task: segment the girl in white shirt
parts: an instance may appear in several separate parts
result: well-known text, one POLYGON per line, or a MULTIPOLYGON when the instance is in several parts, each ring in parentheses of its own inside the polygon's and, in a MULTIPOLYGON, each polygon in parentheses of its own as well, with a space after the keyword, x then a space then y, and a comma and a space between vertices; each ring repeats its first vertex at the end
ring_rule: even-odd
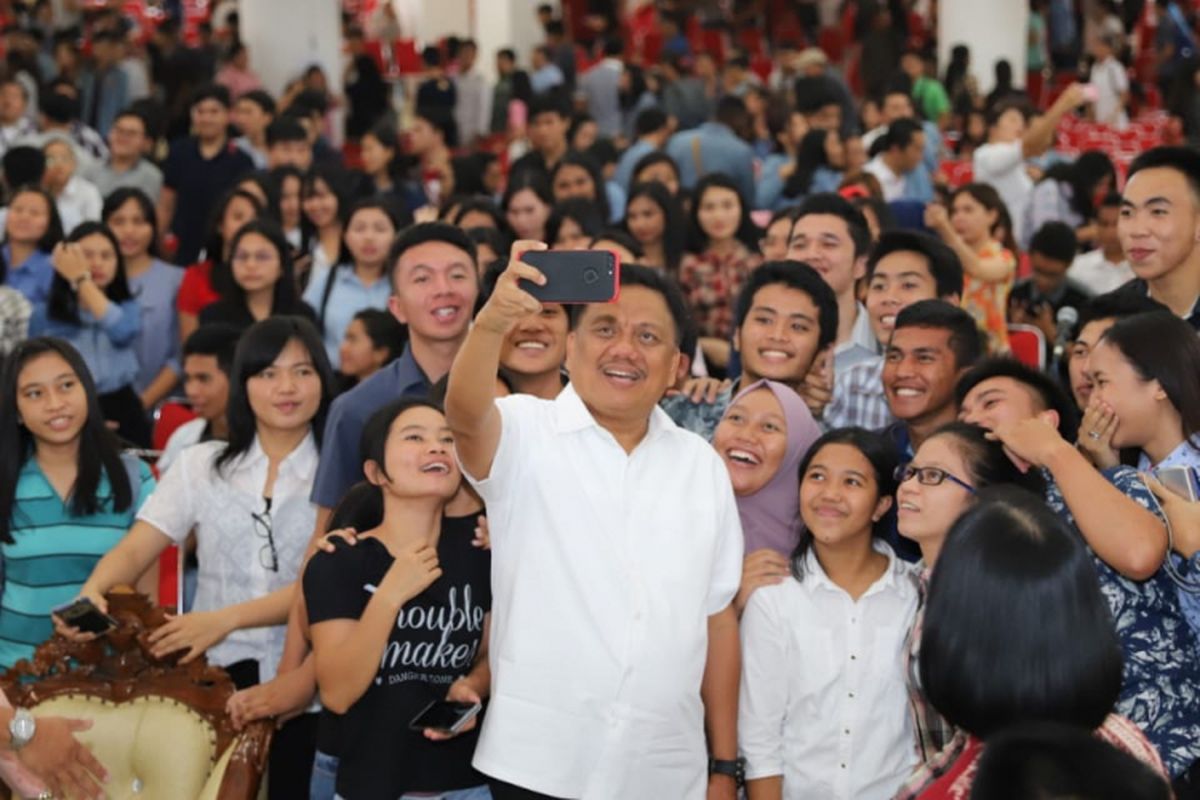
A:
POLYGON ((877 537, 883 532, 879 523, 893 503, 895 461, 894 448, 880 436, 857 427, 832 431, 816 441, 800 466, 800 514, 806 528, 792 559, 794 579, 760 589, 751 596, 742 619, 743 666, 739 707, 739 746, 745 758, 749 800, 891 798, 916 762, 912 722, 908 713, 902 657, 904 635, 916 609, 917 595, 914 573, 877 537))
POLYGON ((332 376, 319 335, 308 321, 284 316, 259 322, 245 333, 235 353, 228 410, 229 440, 202 443, 185 450, 138 515, 138 520, 119 544, 98 564, 80 592, 104 608, 103 594, 116 585, 131 583, 171 545, 181 543, 194 527, 200 566, 194 611, 174 617, 149 636, 156 657, 182 652, 184 663, 206 655, 210 663, 227 669, 239 689, 272 678, 282 652, 286 622, 296 580, 315 521, 315 508, 309 500, 322 428, 331 397, 332 376))

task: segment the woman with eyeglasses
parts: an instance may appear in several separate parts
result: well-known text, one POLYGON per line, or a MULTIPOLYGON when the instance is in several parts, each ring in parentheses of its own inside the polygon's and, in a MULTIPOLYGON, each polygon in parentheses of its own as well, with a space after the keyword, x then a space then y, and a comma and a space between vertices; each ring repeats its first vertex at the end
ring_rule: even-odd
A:
MULTIPOLYGON (((334 388, 333 377, 321 338, 311 322, 293 317, 277 317, 253 325, 240 340, 233 364, 228 412, 229 442, 210 441, 185 449, 143 507, 128 534, 96 567, 79 592, 104 609, 104 594, 115 586, 131 583, 171 545, 181 544, 194 529, 200 570, 193 611, 174 617, 149 636, 154 656, 182 653, 181 664, 206 656, 209 663, 224 668, 239 689, 273 678, 283 651, 286 623, 299 573, 316 520, 316 510, 310 499, 323 427, 334 388)), ((306 796, 307 772, 292 795, 283 790, 299 777, 271 768, 271 797, 306 796)), ((82 636, 59 621, 55 624, 65 636, 82 636)), ((313 747, 308 746, 307 763, 311 763, 313 747)))
POLYGON ((984 429, 956 421, 941 428, 922 443, 911 462, 898 468, 896 500, 899 533, 917 543, 921 551, 918 609, 905 644, 908 690, 922 760, 927 764, 952 738, 954 730, 926 699, 917 670, 925 603, 930 577, 948 533, 957 519, 973 505, 976 493, 989 485, 1014 484, 1041 494, 1043 487, 1041 475, 1036 469, 1023 474, 1012 462, 999 444, 988 440, 984 429))
MULTIPOLYGON (((738 718, 739 747, 746 759, 747 790, 750 798, 850 797, 883 800, 891 797, 916 764, 902 658, 904 635, 918 605, 915 568, 897 558, 882 538, 887 526, 880 523, 894 500, 895 449, 881 436, 856 427, 830 431, 815 442, 799 466, 799 512, 804 527, 791 558, 791 579, 756 591, 747 604, 741 623, 743 659, 738 718)), ((790 473, 794 494, 796 472, 790 473)))
POLYGON ((248 222, 236 232, 231 242, 228 273, 213 273, 221 299, 201 311, 199 317, 200 325, 225 324, 242 329, 270 317, 288 314, 315 320, 315 311, 298 297, 290 247, 279 225, 267 218, 248 222))

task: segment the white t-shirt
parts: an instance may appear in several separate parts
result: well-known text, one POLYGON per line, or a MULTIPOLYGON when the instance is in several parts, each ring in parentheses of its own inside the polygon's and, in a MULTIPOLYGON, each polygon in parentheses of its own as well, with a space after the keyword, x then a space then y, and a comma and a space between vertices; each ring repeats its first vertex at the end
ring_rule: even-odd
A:
POLYGON ((659 407, 652 410, 646 435, 630 454, 595 420, 570 384, 552 401, 517 394, 497 400, 503 429, 488 477, 481 481, 465 473, 487 505, 492 542, 493 613, 488 654, 493 675, 492 696, 473 763, 484 774, 546 795, 594 800, 617 798, 703 799, 707 784, 707 755, 700 688, 707 658, 707 618, 727 608, 740 584, 743 548, 741 527, 727 469, 707 441, 676 426, 659 407))
POLYGON ((1128 75, 1124 66, 1114 56, 1093 65, 1090 72, 1089 81, 1097 89, 1097 98, 1093 105, 1096 121, 1122 130, 1128 125, 1128 117, 1121 102, 1120 95, 1128 91, 1129 87, 1128 75))
POLYGON ((1106 260, 1102 249, 1097 249, 1076 257, 1067 272, 1067 277, 1092 293, 1098 295, 1113 291, 1135 277, 1127 259, 1116 263, 1106 260))
POLYGON ((880 182, 885 202, 891 202, 903 199, 906 188, 906 179, 904 175, 900 175, 892 171, 882 159, 882 155, 877 155, 864 166, 864 171, 875 176, 880 182))
POLYGON ((999 193, 1006 206, 1014 226, 1014 238, 1018 241, 1023 241, 1026 212, 1033 189, 1034 183, 1026 171, 1022 142, 1018 140, 1013 142, 986 144, 976 149, 973 158, 974 181, 989 184, 999 193))

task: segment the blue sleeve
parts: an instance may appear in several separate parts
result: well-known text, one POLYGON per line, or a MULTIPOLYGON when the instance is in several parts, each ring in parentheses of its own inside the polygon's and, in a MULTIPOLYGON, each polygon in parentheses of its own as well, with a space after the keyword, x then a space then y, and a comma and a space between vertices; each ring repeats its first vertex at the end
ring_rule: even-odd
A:
POLYGON ((141 314, 140 309, 135 300, 130 300, 120 303, 110 303, 103 317, 98 321, 100 326, 114 346, 123 347, 131 344, 141 330, 141 314))
POLYGON ((362 477, 361 464, 358 460, 359 446, 362 424, 345 403, 346 397, 342 397, 333 403, 325 427, 320 457, 310 499, 318 506, 331 509, 335 507, 349 488, 362 477))
POLYGON ((781 198, 785 180, 780 176, 780 171, 787 162, 776 156, 771 156, 764 160, 760 177, 755 192, 754 208, 775 210, 777 203, 781 198))
POLYGON ((739 164, 735 178, 741 187, 741 192, 745 202, 753 203, 755 195, 754 152, 747 144, 739 157, 739 164))
POLYGON ((48 320, 46 312, 46 308, 44 304, 33 304, 33 308, 28 327, 28 335, 30 338, 39 336, 46 335, 48 327, 48 320))

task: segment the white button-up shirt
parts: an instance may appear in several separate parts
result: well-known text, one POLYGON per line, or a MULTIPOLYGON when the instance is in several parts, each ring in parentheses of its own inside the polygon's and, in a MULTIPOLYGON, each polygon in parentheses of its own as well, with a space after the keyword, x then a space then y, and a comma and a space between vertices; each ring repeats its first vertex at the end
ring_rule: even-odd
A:
POLYGON ((819 797, 823 800, 867 800, 891 798, 916 765, 915 741, 905 685, 903 645, 918 603, 914 569, 893 556, 887 545, 876 544, 889 558, 888 570, 856 601, 827 577, 813 553, 806 555, 804 581, 790 580, 754 591, 742 617, 743 660, 739 706, 739 745, 746 762, 747 780, 783 775, 783 796, 788 800, 819 797))
POLYGON ((598 425, 570 385, 552 402, 518 394, 498 400, 503 433, 487 480, 471 479, 486 503, 492 538, 493 613, 489 654, 493 677, 492 697, 474 760, 476 768, 491 776, 550 796, 588 798, 703 798, 707 783, 704 711, 699 691, 706 662, 708 617, 728 607, 739 585, 743 551, 741 527, 727 470, 713 449, 700 437, 676 427, 658 407, 652 411, 646 436, 628 455, 609 432, 598 425))
MULTIPOLYGON (((226 443, 214 441, 197 444, 182 451, 137 516, 179 544, 195 527, 199 567, 197 593, 192 611, 212 611, 265 596, 296 581, 316 519, 316 507, 309 501, 318 458, 316 443, 311 433, 280 464, 273 488, 270 509, 271 531, 278 557, 278 572, 270 570, 270 550, 263 525, 255 522, 252 514, 264 519, 266 505, 263 495, 269 462, 256 437, 250 449, 217 474, 212 465, 226 443)), ((208 662, 223 667, 249 658, 258 661, 260 681, 272 680, 283 651, 286 625, 237 630, 207 651, 208 662)))

